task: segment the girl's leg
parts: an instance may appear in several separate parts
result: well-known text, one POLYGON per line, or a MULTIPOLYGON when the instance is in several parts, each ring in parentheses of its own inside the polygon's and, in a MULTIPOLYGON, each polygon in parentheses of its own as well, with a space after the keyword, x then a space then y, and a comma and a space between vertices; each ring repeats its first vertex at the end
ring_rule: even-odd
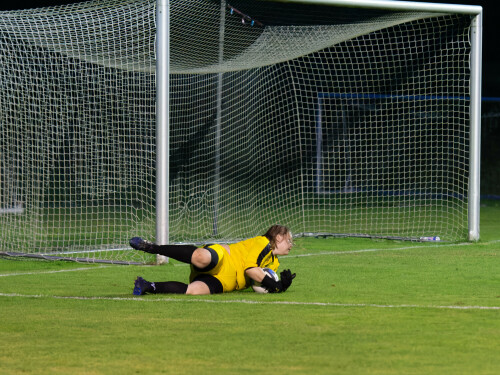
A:
POLYGON ((187 289, 185 294, 192 295, 207 295, 211 294, 210 290, 207 284, 201 281, 194 281, 188 285, 187 289))
POLYGON ((199 248, 193 245, 158 245, 139 237, 135 237, 130 240, 130 244, 132 248, 149 253, 162 255, 182 262, 194 265, 199 270, 204 270, 212 265, 212 269, 216 265, 219 259, 217 253, 213 250, 209 248, 199 248))
POLYGON ((198 274, 188 286, 187 289, 186 294, 193 295, 201 295, 216 294, 223 293, 223 288, 222 284, 215 276, 207 274, 198 274))
POLYGON ((133 295, 142 295, 147 293, 156 294, 178 294, 201 295, 215 294, 223 292, 223 288, 221 283, 218 279, 211 275, 205 274, 199 274, 189 285, 184 283, 175 281, 161 282, 150 282, 145 280, 141 277, 139 277, 135 280, 133 295))
POLYGON ((186 294, 187 288, 188 290, 188 285, 184 283, 175 281, 161 282, 150 282, 146 280, 139 276, 134 283, 133 295, 143 295, 147 293, 156 294, 162 294, 166 293, 173 294, 186 294))
POLYGON ((163 282, 149 282, 140 277, 137 278, 134 285, 134 295, 142 295, 146 293, 169 293, 199 295, 222 293, 223 289, 221 282, 213 276, 205 273, 213 270, 223 258, 223 249, 219 249, 219 253, 211 247, 199 248, 192 245, 158 245, 137 237, 130 239, 130 245, 135 249, 150 253, 163 255, 188 264, 193 265, 192 270, 198 274, 189 285, 175 281, 163 282))

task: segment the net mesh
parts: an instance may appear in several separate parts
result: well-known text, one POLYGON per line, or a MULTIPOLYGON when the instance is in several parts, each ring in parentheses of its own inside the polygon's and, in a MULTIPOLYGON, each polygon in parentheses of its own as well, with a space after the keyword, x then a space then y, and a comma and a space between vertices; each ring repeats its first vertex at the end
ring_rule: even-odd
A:
MULTIPOLYGON (((171 1, 170 173, 170 241, 198 243, 235 240, 260 234, 276 222, 288 225, 296 235, 328 234, 409 238, 437 235, 449 241, 467 238, 469 36, 470 16, 393 12, 254 1, 171 1)), ((0 13, 0 190, 1 252, 30 253, 121 262, 143 262, 150 259, 128 249, 128 238, 138 235, 155 240, 155 1, 100 0, 56 7, 0 13)))

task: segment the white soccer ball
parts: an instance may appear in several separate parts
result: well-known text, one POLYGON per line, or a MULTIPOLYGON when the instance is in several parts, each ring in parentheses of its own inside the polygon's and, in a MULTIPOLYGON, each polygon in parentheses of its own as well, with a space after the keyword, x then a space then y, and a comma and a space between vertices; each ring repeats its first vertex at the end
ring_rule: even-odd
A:
MULTIPOLYGON (((261 286, 261 283, 251 279, 250 283, 253 290, 257 293, 268 293, 267 289, 261 286)), ((263 268, 263 270, 268 276, 272 278, 276 281, 279 281, 279 278, 275 271, 269 268, 263 268)))

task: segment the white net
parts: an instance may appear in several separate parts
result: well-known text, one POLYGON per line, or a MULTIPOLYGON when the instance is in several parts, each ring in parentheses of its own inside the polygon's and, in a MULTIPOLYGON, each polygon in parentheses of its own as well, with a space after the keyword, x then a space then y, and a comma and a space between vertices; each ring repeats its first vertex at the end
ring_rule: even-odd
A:
MULTIPOLYGON (((171 1, 170 212, 170 242, 231 241, 261 233, 276 222, 288 225, 296 235, 345 235, 414 238, 436 235, 448 240, 466 239, 467 229, 469 38, 470 16, 389 12, 256 1, 171 1)), ((59 7, 0 13, 0 131, 2 195, 6 178, 14 203, 23 207, 21 215, 0 211, 0 252, 27 253, 130 262, 146 260, 128 248, 128 238, 138 235, 155 240, 155 1, 100 0, 59 7)))

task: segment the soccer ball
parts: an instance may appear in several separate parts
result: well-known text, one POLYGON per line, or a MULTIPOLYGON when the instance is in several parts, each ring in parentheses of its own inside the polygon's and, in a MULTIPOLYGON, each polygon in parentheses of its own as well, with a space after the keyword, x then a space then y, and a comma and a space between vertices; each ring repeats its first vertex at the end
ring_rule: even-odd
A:
MULTIPOLYGON (((261 286, 261 283, 251 279, 250 283, 253 290, 257 293, 268 293, 267 289, 261 286)), ((275 271, 269 268, 263 268, 263 270, 268 276, 272 278, 276 281, 279 281, 279 278, 275 271)))

